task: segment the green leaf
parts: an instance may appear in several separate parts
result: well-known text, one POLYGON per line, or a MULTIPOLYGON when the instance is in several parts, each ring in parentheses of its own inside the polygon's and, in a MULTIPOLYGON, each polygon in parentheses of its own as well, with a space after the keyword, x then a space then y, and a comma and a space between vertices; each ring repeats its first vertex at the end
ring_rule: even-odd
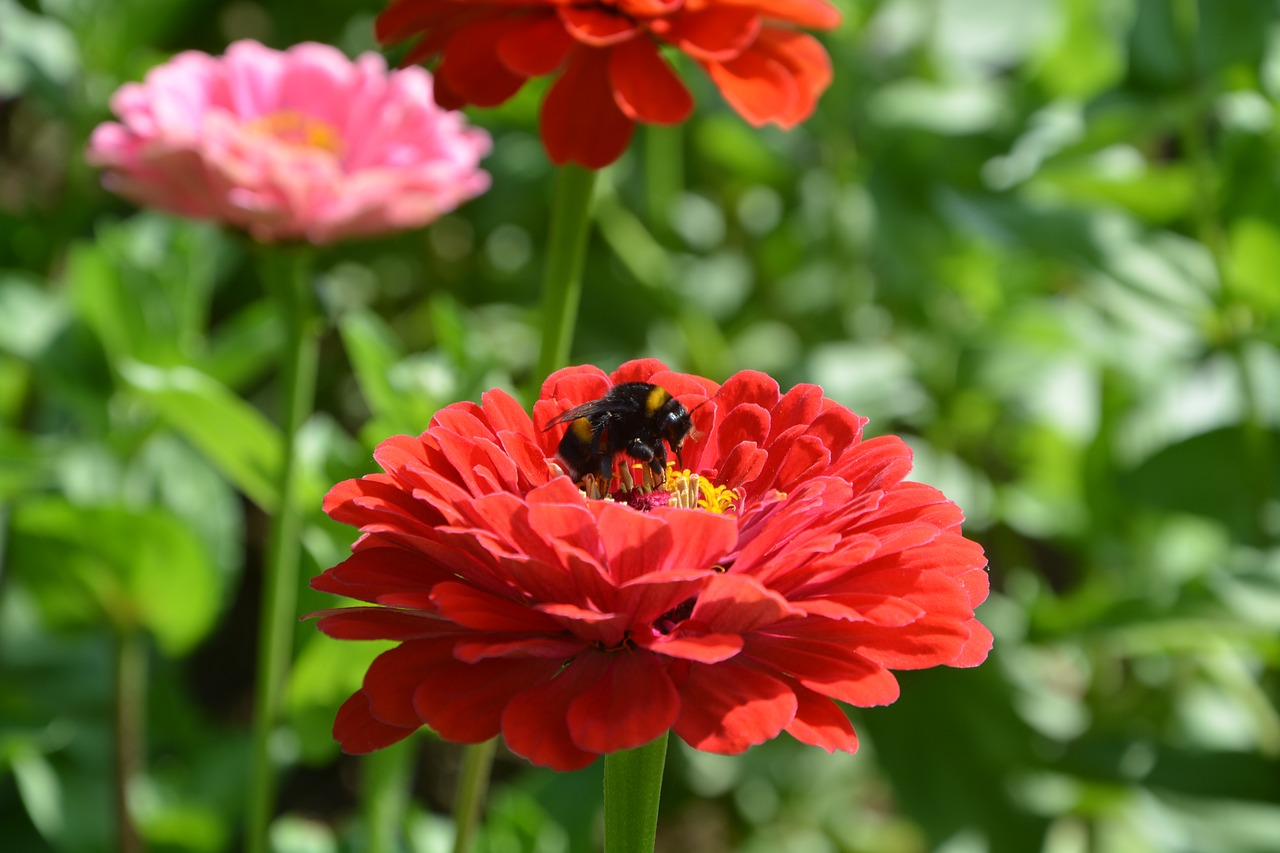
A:
MULTIPOLYGON (((1254 510, 1256 497, 1251 492, 1252 484, 1268 480, 1273 484, 1280 483, 1280 455, 1272 455, 1270 472, 1259 469, 1250 452, 1251 442, 1240 427, 1225 427, 1196 435, 1159 451, 1120 477, 1120 488, 1129 499, 1149 506, 1197 514, 1218 520, 1239 536, 1247 538, 1255 531, 1254 510)), ((1267 439, 1272 448, 1280 447, 1280 431, 1271 431, 1267 439)))
POLYGON ((271 511, 277 504, 276 473, 279 469, 281 440, 277 429, 268 419, 225 386, 205 374, 188 367, 161 368, 129 360, 119 366, 121 375, 131 388, 150 403, 165 422, 199 449, 233 484, 263 509, 271 511))
POLYGON ((1277 284, 1276 271, 1280 269, 1280 231, 1268 220, 1252 217, 1244 217, 1231 224, 1230 233, 1230 266, 1233 294, 1243 299, 1265 317, 1280 313, 1280 288, 1277 284))
POLYGON ((36 278, 9 273, 0 273, 0 348, 29 362, 35 361, 49 345, 67 320, 68 311, 63 301, 47 290, 36 278))
POLYGON ((49 621, 68 627, 98 626, 104 613, 118 629, 147 628, 165 652, 177 656, 191 649, 211 629, 220 606, 217 571, 198 537, 175 516, 160 510, 135 510, 118 505, 80 506, 59 498, 45 498, 17 504, 12 515, 12 561, 15 572, 33 593, 49 621))

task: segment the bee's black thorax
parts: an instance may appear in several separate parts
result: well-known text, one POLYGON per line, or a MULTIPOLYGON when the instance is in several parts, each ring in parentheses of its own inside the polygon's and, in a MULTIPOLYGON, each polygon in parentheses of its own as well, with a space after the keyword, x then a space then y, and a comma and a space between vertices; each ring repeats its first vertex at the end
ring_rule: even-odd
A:
POLYGON ((558 453, 576 482, 590 474, 597 475, 606 482, 612 477, 614 458, 619 452, 648 465, 656 477, 665 478, 668 444, 678 457, 682 444, 693 428, 688 410, 662 387, 648 383, 632 382, 614 386, 605 396, 570 409, 549 422, 548 428, 562 422, 570 425, 559 445, 558 453))

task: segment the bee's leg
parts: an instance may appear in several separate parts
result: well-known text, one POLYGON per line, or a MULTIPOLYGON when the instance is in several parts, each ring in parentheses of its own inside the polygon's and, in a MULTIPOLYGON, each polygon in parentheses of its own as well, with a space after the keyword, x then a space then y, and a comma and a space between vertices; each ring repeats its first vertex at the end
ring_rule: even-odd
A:
POLYGON ((651 457, 648 461, 650 469, 653 473, 655 480, 659 482, 665 482, 666 476, 667 458, 664 446, 659 442, 651 453, 651 457))

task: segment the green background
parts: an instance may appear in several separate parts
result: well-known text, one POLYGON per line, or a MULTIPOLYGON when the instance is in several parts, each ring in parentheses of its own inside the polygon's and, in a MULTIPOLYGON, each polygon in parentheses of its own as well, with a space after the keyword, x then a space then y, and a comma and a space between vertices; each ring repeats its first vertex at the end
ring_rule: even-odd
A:
MULTIPOLYGON (((718 380, 743 367, 770 371, 784 387, 809 381, 916 449, 916 477, 940 486, 967 511, 967 532, 988 548, 994 594, 979 614, 997 636, 991 659, 977 670, 905 673, 896 705, 851 713, 863 743, 857 756, 832 756, 784 737, 732 759, 672 746, 658 842, 663 851, 1272 852, 1280 849, 1280 127, 1280 7, 1271 0, 864 0, 844 4, 845 24, 825 35, 836 78, 810 122, 791 133, 752 129, 728 109, 696 68, 684 67, 699 105, 681 129, 644 133, 601 181, 573 362, 612 366, 643 354, 718 380)), ((263 293, 253 251, 236 235, 133 208, 103 191, 81 154, 114 89, 182 48, 220 53, 231 40, 327 41, 352 54, 371 48, 377 1, 0 0, 0 836, 7 851, 105 851, 115 848, 112 766, 117 661, 131 662, 145 705, 145 762, 128 795, 152 851, 236 850, 243 806, 265 508, 275 501, 275 391, 282 332, 263 293)), ((436 407, 529 382, 538 344, 538 293, 552 173, 536 139, 537 84, 503 107, 471 114, 495 135, 492 191, 420 232, 321 251, 317 284, 326 319, 317 410, 301 435, 306 575, 340 561, 354 534, 322 517, 319 499, 335 481, 375 470, 369 452, 387 434, 422 431, 436 407)), ((277 752, 287 766, 274 835, 279 851, 362 851, 361 782, 371 765, 339 755, 328 728, 376 646, 328 641, 303 622, 277 752)), ((479 851, 587 851, 596 843, 600 768, 559 776, 500 753, 479 851)), ((459 749, 424 734, 383 761, 409 763, 415 782, 404 825, 403 850, 447 851, 459 749)), ((302 611, 328 604, 305 590, 302 611)))

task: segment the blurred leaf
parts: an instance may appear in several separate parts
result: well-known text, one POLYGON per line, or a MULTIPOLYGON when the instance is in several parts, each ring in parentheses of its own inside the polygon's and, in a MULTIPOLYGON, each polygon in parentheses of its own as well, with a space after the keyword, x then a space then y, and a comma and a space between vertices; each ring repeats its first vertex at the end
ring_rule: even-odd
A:
POLYGON ((224 385, 233 388, 242 388, 274 366, 283 343, 283 332, 280 327, 280 315, 275 305, 269 300, 262 299, 254 302, 220 324, 213 330, 207 347, 193 365, 224 385))
POLYGON ((66 277, 74 306, 99 335, 108 353, 117 360, 129 357, 160 364, 180 363, 199 351, 213 285, 222 272, 220 265, 228 255, 224 237, 211 225, 183 221, 152 213, 144 213, 124 222, 101 229, 97 242, 76 244, 68 252, 66 277))
POLYGON ((992 129, 1008 118, 1008 96, 998 85, 987 83, 942 85, 921 80, 904 80, 880 89, 868 104, 873 120, 887 128, 925 130, 946 136, 974 134, 992 129))
POLYGON ((54 624, 80 628, 98 624, 104 614, 122 631, 141 626, 152 632, 161 648, 171 655, 182 655, 203 638, 212 626, 219 608, 217 572, 198 538, 177 518, 160 510, 133 510, 118 506, 78 506, 54 497, 20 502, 13 510, 11 558, 15 572, 32 592, 46 615, 54 624))
POLYGON ((1280 268, 1280 231, 1269 221, 1254 217, 1245 217, 1233 223, 1230 230, 1230 267, 1232 278, 1233 294, 1242 298, 1264 317, 1273 317, 1280 313, 1280 288, 1277 281, 1277 272, 1280 268))
POLYGON ((271 511, 277 502, 275 478, 280 466, 279 455, 281 443, 277 430, 268 419, 224 386, 203 373, 187 367, 161 368, 137 362, 125 362, 120 365, 121 375, 131 388, 153 405, 162 419, 199 449, 236 487, 262 508, 271 511))
POLYGON ((1145 222, 1162 225, 1179 221, 1192 213, 1198 200, 1195 174, 1192 167, 1186 164, 1150 165, 1142 161, 1140 154, 1132 149, 1112 149, 1085 160, 1058 161, 1047 167, 1037 176, 1035 190, 1090 204, 1102 203, 1120 206, 1132 212, 1145 222))
POLYGON ((1067 0, 1058 4, 1067 20, 1062 35, 1039 67, 1037 73, 1051 90, 1068 97, 1085 98, 1117 82, 1125 71, 1126 57, 1122 41, 1123 31, 1117 20, 1124 14, 1116 12, 1114 6, 1090 0, 1067 0))
POLYGON ((1274 803, 1280 802, 1280 759, 1240 752, 1216 752, 1182 748, 1152 740, 1149 736, 1120 733, 1094 732, 1068 745, 1056 765, 1060 769, 1083 778, 1142 785, 1157 790, 1217 798, 1274 803))
POLYGON ((380 423, 377 431, 386 435, 401 433, 414 434, 424 429, 435 408, 432 401, 421 393, 408 393, 409 389, 393 385, 396 367, 404 358, 403 348, 388 325, 374 314, 366 310, 356 310, 344 314, 339 323, 339 329, 361 391, 373 417, 380 423))
POLYGON ((761 136, 753 131, 735 116, 714 114, 695 124, 693 140, 699 155, 740 179, 761 183, 772 183, 783 179, 786 172, 776 156, 764 143, 761 136))
POLYGON ((23 433, 0 428, 0 503, 39 491, 52 480, 53 472, 52 461, 30 437, 23 433))
POLYGON ((130 496, 149 503, 159 503, 184 520, 203 542, 205 550, 219 570, 220 586, 224 593, 234 589, 244 558, 244 512, 239 496, 213 466, 189 445, 171 433, 163 432, 154 435, 143 445, 126 475, 125 489, 130 496))
POLYGON ((7 757, 24 806, 31 821, 46 840, 56 843, 66 822, 62 787, 56 774, 45 757, 38 752, 28 747, 17 749, 7 757))
POLYGON ((81 70, 80 61, 72 35, 62 24, 45 16, 29 12, 14 0, 0 0, 0 31, 5 37, 0 40, 0 98, 11 98, 37 86, 54 90, 68 85, 81 70))
MULTIPOLYGON (((1202 515, 1219 521, 1239 536, 1247 538, 1255 531, 1253 483, 1262 478, 1273 484, 1280 483, 1280 456, 1272 455, 1271 471, 1259 470, 1250 449, 1252 440, 1240 429, 1227 427, 1200 434, 1164 448, 1120 476, 1120 488, 1129 499, 1148 506, 1202 515)), ((1266 439, 1272 447, 1280 447, 1280 430, 1268 432, 1266 439)))
POLYGON ((1235 68, 1247 74, 1253 73, 1262 62, 1276 17, 1275 3, 1265 0, 1197 0, 1196 32, 1201 74, 1235 68))
POLYGON ((300 744, 304 761, 316 763, 337 754, 338 746, 332 735, 334 717, 340 705, 361 686, 363 675, 374 658, 394 645, 388 642, 339 642, 317 632, 302 647, 292 669, 286 700, 289 713, 300 734, 300 744))
POLYGON ((994 659, 990 659, 977 670, 938 669, 920 673, 894 673, 903 687, 901 697, 889 707, 859 710, 853 720, 860 731, 868 733, 882 767, 893 784, 895 799, 926 832, 932 849, 965 830, 981 832, 986 836, 986 849, 994 853, 1019 853, 1041 849, 1047 822, 1040 817, 1014 807, 1008 799, 1015 793, 1002 781, 1039 764, 1030 728, 1014 714, 1007 686, 994 659))
POLYGON ((27 361, 34 361, 44 352, 67 319, 68 312, 64 303, 33 277, 0 271, 0 348, 27 361))

